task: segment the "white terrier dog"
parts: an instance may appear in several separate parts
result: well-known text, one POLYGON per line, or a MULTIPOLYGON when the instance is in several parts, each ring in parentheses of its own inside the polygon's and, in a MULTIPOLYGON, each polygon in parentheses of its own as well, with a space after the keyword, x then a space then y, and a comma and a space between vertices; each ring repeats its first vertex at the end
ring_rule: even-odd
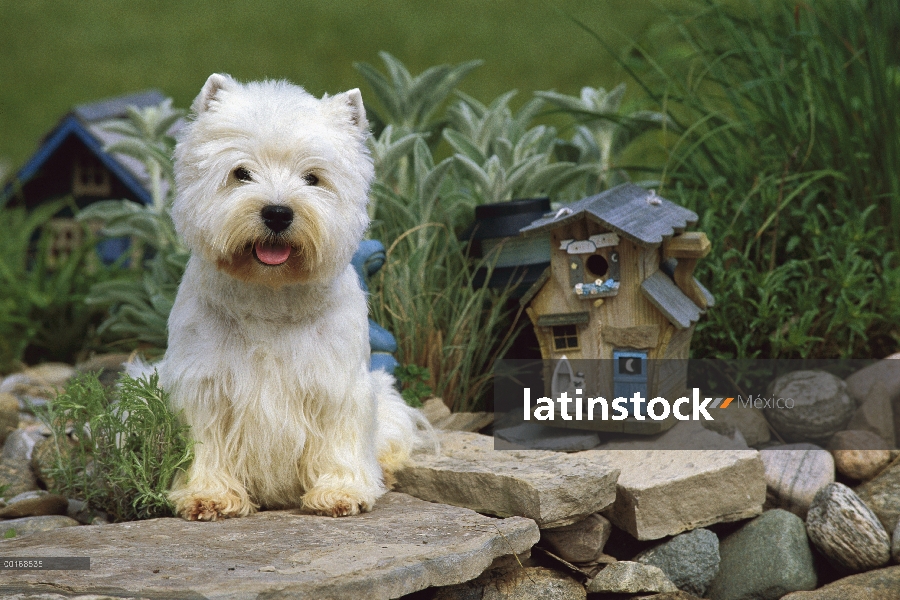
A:
POLYGON ((241 84, 226 75, 212 74, 191 107, 196 116, 183 132, 175 149, 176 196, 171 214, 178 232, 192 253, 170 317, 168 350, 158 368, 161 384, 193 430, 195 459, 187 472, 177 479, 169 496, 183 518, 205 520, 246 515, 260 508, 302 507, 319 514, 342 516, 367 511, 386 490, 385 479, 405 461, 427 426, 419 412, 408 407, 393 387, 390 374, 369 371, 367 303, 350 261, 367 227, 367 193, 375 172, 365 144, 369 128, 358 89, 319 100, 290 83, 271 81, 241 84))

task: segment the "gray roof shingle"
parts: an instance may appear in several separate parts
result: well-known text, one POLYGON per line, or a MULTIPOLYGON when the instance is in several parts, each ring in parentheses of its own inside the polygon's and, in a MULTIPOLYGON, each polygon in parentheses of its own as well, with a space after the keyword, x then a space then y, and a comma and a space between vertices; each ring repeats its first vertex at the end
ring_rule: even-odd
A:
POLYGON ((645 297, 678 329, 685 329, 697 322, 704 311, 685 295, 672 280, 661 271, 657 271, 641 284, 641 290, 645 297))
POLYGON ((634 184, 626 183, 597 195, 585 198, 534 221, 520 230, 520 235, 531 236, 583 218, 596 222, 641 246, 655 245, 695 224, 698 220, 697 214, 634 184))

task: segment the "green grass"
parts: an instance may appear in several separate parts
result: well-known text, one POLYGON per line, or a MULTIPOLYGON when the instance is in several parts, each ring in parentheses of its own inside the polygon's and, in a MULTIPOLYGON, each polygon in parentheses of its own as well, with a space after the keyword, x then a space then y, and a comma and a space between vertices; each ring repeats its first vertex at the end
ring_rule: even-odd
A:
POLYGON ((662 13, 651 1, 603 0, 532 0, 424 2, 345 0, 341 2, 270 0, 255 2, 131 2, 63 0, 18 2, 0 0, 0 12, 3 16, 3 40, 0 44, 0 156, 15 170, 32 154, 40 138, 74 105, 156 86, 175 99, 175 106, 188 106, 210 72, 225 71, 240 79, 287 78, 320 95, 360 86, 369 101, 372 94, 352 64, 361 61, 381 66, 376 53, 384 49, 400 59, 414 73, 433 65, 484 58, 485 64, 466 79, 461 89, 485 102, 511 89, 520 89, 522 100, 534 90, 554 89, 573 95, 584 85, 612 88, 624 78, 620 70, 589 38, 558 12, 557 7, 621 41, 612 31, 635 37, 662 13))

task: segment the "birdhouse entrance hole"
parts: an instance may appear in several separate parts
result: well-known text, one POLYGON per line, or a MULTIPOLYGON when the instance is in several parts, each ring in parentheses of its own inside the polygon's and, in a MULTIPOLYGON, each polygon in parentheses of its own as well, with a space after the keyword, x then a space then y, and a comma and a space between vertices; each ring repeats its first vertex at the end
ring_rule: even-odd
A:
POLYGON ((609 269, 609 263, 602 255, 594 254, 587 258, 586 265, 589 272, 595 277, 602 277, 606 275, 609 269))

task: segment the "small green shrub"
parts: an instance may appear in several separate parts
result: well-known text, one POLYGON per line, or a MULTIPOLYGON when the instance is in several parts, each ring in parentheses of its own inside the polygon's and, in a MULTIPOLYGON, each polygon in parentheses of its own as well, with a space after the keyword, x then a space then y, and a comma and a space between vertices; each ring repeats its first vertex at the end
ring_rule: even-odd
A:
POLYGON ((394 374, 397 380, 402 386, 401 395, 408 405, 415 407, 422 407, 422 398, 428 398, 433 394, 433 390, 427 383, 430 377, 428 369, 412 364, 399 366, 395 369, 394 374))
POLYGON ((95 374, 82 375, 68 384, 63 393, 38 412, 52 431, 50 464, 45 467, 52 491, 68 497, 82 499, 93 507, 107 512, 115 521, 122 521, 171 516, 174 508, 165 497, 175 475, 190 464, 193 455, 188 426, 169 410, 167 394, 158 387, 158 376, 154 373, 151 377, 136 379, 124 375, 114 392, 104 388, 95 374))

